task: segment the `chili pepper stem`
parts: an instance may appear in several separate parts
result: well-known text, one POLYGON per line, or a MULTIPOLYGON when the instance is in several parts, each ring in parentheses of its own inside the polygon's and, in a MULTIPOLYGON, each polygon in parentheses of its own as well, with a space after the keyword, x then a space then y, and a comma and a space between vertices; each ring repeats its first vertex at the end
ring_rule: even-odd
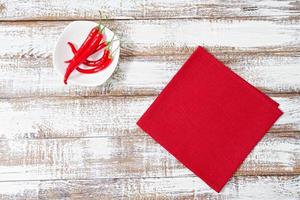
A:
POLYGON ((99 24, 99 33, 101 33, 102 34, 104 29, 107 28, 104 26, 103 25, 101 29, 101 24, 99 24))
POLYGON ((102 12, 99 10, 98 10, 100 17, 98 24, 99 24, 99 30, 100 28, 100 27, 102 19, 102 12))
POLYGON ((106 43, 106 49, 108 49, 108 51, 114 41, 118 41, 118 39, 113 40, 113 37, 111 40, 106 43))
POLYGON ((109 58, 112 58, 113 56, 120 47, 119 45, 109 56, 109 58))
POLYGON ((113 40, 115 36, 114 34, 112 38, 109 42, 108 41, 106 46, 105 49, 110 50, 111 45, 113 40))
POLYGON ((111 46, 112 42, 113 41, 110 41, 106 43, 106 47, 105 48, 107 49, 111 46))

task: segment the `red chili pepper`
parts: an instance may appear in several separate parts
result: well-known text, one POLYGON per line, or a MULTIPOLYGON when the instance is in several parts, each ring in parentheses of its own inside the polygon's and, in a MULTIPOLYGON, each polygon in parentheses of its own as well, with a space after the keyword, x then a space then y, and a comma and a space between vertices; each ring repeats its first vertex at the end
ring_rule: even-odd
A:
POLYGON ((77 53, 77 50, 74 44, 70 42, 66 43, 70 46, 71 50, 74 55, 77 53))
MULTIPOLYGON (((97 34, 91 39, 90 35, 93 35, 91 34, 90 34, 84 43, 79 49, 73 58, 68 67, 64 76, 64 83, 67 84, 67 81, 70 75, 73 71, 74 69, 78 67, 78 65, 85 61, 97 48, 99 44, 103 38, 102 30, 99 30, 98 26, 97 29, 97 34), (85 45, 84 48, 83 49, 83 45, 85 45), (86 45, 88 43, 90 45, 86 45), (87 41, 89 42, 86 42, 87 41)), ((94 32, 94 27, 91 32, 94 32)))
POLYGON ((106 68, 111 64, 112 60, 112 58, 109 58, 105 60, 106 61, 102 63, 96 67, 89 69, 75 68, 80 72, 85 74, 89 74, 96 73, 106 68))
MULTIPOLYGON (((108 43, 104 42, 102 42, 97 48, 95 52, 93 54, 102 49, 106 47, 109 43, 108 41, 108 43)), ((77 52, 76 48, 74 44, 70 42, 66 43, 69 45, 74 55, 78 53, 77 52)), ((95 62, 96 61, 88 60, 88 59, 82 63, 88 66, 96 66, 93 64, 91 64, 91 62, 95 62)), ((69 63, 73 60, 71 58, 70 60, 64 61, 65 63, 69 63)), ((100 59, 99 57, 98 61, 100 59)))
POLYGON ((100 23, 99 26, 94 27, 89 33, 89 34, 83 43, 77 51, 77 54, 81 54, 92 42, 95 36, 99 34, 100 27, 100 23))
POLYGON ((108 51, 110 50, 105 49, 102 57, 97 60, 88 62, 88 66, 97 66, 102 64, 108 57, 110 52, 108 51))
POLYGON ((117 48, 110 54, 110 52, 107 48, 106 51, 105 49, 106 53, 104 53, 103 57, 101 58, 103 58, 101 63, 98 63, 96 67, 89 69, 83 69, 79 67, 75 68, 80 72, 82 73, 89 74, 96 73, 108 67, 111 63, 113 59, 112 56, 116 51, 119 47, 117 48))
POLYGON ((105 50, 103 55, 102 57, 98 59, 93 61, 89 61, 85 64, 84 62, 84 64, 88 66, 97 66, 102 64, 100 63, 102 63, 106 60, 109 55, 109 50, 107 50, 109 47, 110 49, 110 46, 114 40, 113 40, 115 36, 114 34, 112 38, 109 42, 108 41, 106 45, 100 46, 99 44, 99 48, 98 46, 97 51, 105 47, 106 47, 106 50, 105 50))
POLYGON ((106 47, 110 42, 106 43, 107 42, 104 42, 99 45, 94 53, 95 53, 100 50, 106 47))
POLYGON ((96 67, 89 69, 83 69, 78 66, 76 69, 78 71, 82 73, 88 72, 87 73, 91 70, 93 70, 93 69, 98 67, 102 65, 109 57, 109 55, 110 51, 106 49, 105 50, 103 56, 98 60, 100 61, 96 63, 98 64, 94 66, 96 67))

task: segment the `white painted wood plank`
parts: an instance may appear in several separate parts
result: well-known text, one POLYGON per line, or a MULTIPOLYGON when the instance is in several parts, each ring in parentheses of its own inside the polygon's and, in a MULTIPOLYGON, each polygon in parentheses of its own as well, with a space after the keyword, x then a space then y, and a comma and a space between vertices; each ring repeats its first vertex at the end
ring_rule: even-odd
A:
MULTIPOLYGON (((141 134, 141 136, 115 137, 91 138, 80 139, 74 138, 28 140, 0 140, 0 181, 41 180, 72 179, 120 178, 151 177, 166 177, 193 176, 193 173, 181 164, 162 147, 148 136, 141 134)), ((255 148, 238 171, 236 175, 273 175, 300 174, 300 152, 299 137, 279 137, 272 135, 267 135, 255 148)))
POLYGON ((1 98, 44 96, 97 96, 105 94, 118 95, 155 95, 159 93, 200 41, 221 60, 251 83, 267 92, 276 93, 284 93, 299 92, 300 80, 299 59, 299 26, 292 24, 285 24, 262 21, 258 23, 261 28, 260 32, 254 31, 257 25, 250 21, 224 21, 188 20, 170 21, 164 20, 147 21, 146 26, 144 21, 116 21, 109 23, 118 33, 123 33, 122 56, 119 67, 112 80, 102 87, 91 88, 81 87, 66 87, 52 69, 51 56, 51 51, 58 36, 67 22, 1 23, 0 38, 5 41, 0 50, 0 78, 1 88, 0 92, 1 98), (181 24, 183 24, 179 30, 174 33, 174 29, 181 24), (150 33, 150 37, 145 37, 144 29, 150 33), (229 37, 219 38, 223 33, 229 37), (184 28, 187 33, 187 38, 183 32, 184 28), (234 35, 239 35, 239 42, 234 35), (273 37, 266 38, 266 34, 273 37), (144 55, 139 57, 130 56, 144 55))
MULTIPOLYGON (((0 117, 1 121, 0 132, 1 139, 26 139, 74 137, 87 137, 126 136, 137 135, 141 133, 135 124, 138 119, 149 106, 156 97, 134 97, 90 98, 30 98, 26 98, 7 100, 0 100, 0 117)), ((273 97, 273 99, 279 102, 284 114, 276 123, 271 130, 271 132, 279 132, 300 131, 300 99, 298 95, 293 97, 273 97)))
POLYGON ((67 180, 45 181, 8 182, 0 182, 0 197, 7 200, 36 199, 90 199, 130 199, 204 199, 235 200, 250 200, 248 199, 263 200, 269 199, 276 200, 297 200, 300 196, 299 191, 299 187, 300 176, 282 176, 276 177, 263 176, 259 177, 237 177, 228 183, 220 194, 216 193, 196 177, 159 178, 145 178, 123 179, 104 179, 82 180, 67 180))
MULTIPOLYGON (((1 121, 0 132, 2 140, 0 142, 0 180, 38 180, 70 178, 77 179, 96 177, 130 177, 143 176, 147 177, 158 176, 191 175, 189 171, 181 165, 174 159, 161 147, 140 130, 135 124, 137 120, 150 104, 155 97, 109 97, 104 98, 54 98, 12 99, 11 101, 1 100, 0 107, 0 115, 1 121)), ((299 96, 294 97, 275 97, 274 99, 280 103, 282 108, 285 113, 275 126, 272 133, 268 135, 246 162, 239 172, 240 175, 259 174, 299 174, 299 138, 298 132, 287 133, 288 130, 299 130, 299 96), (273 131, 284 131, 282 134, 273 131)))
MULTIPOLYGON (((103 85, 98 87, 89 87, 67 86, 64 85, 61 77, 53 70, 51 62, 28 59, 17 60, 13 59, 4 59, 0 60, 0 71, 1 75, 0 80, 1 85, 0 98, 31 97, 60 96, 87 96, 120 95, 157 95, 166 85, 188 57, 188 55, 183 56, 157 57, 136 57, 128 58, 122 57, 117 70, 109 81, 103 85)), ((252 84, 265 92, 272 93, 283 93, 300 92, 300 67, 298 64, 300 61, 300 57, 257 55, 238 55, 238 53, 226 54, 218 54, 215 55, 237 73, 252 84)))
MULTIPOLYGON (((298 23, 288 22, 281 22, 259 21, 246 20, 242 21, 236 20, 218 20, 179 19, 175 20, 115 20, 104 23, 122 37, 121 41, 123 49, 123 54, 128 55, 163 55, 180 55, 188 51, 198 45, 202 45, 211 49, 220 48, 229 51, 234 51, 275 52, 279 53, 283 51, 293 52, 295 54, 294 50, 299 50, 299 34, 300 27, 298 23)), ((6 42, 1 44, 0 55, 1 58, 46 58, 50 57, 56 40, 63 29, 69 22, 4 22, 0 23, 0 40, 6 42)))
POLYGON ((215 0, 196 0, 190 1, 178 0, 174 1, 168 0, 144 0, 146 1, 118 0, 111 1, 81 0, 72 1, 64 0, 57 1, 37 0, 22 1, 14 0, 1 0, 0 5, 0 20, 62 20, 85 19, 99 19, 99 10, 102 11, 103 18, 116 19, 137 19, 160 18, 229 18, 252 19, 267 19, 271 20, 294 19, 299 19, 299 3, 295 0, 288 0, 284 1, 272 0, 263 1, 255 0, 229 1, 215 0))

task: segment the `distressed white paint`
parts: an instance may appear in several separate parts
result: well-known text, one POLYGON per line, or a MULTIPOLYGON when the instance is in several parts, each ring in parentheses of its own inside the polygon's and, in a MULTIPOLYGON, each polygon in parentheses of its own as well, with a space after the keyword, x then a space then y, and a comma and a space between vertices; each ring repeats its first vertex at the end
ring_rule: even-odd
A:
MULTIPOLYGON (((108 82, 102 86, 98 87, 83 87, 65 86, 60 78, 52 68, 51 62, 43 61, 40 64, 39 59, 29 61, 19 61, 15 59, 0 59, 0 71, 1 75, 0 80, 1 85, 0 96, 2 98, 45 96, 99 96, 108 94, 113 95, 140 95, 144 94, 149 95, 157 95, 182 65, 189 55, 167 58, 163 57, 147 58, 143 57, 139 58, 122 58, 116 71, 108 82)), ((235 53, 223 55, 222 53, 215 55, 232 69, 252 84, 266 92, 276 93, 283 92, 300 92, 300 72, 299 67, 300 57, 292 56, 254 56, 250 55, 240 56, 235 53)))
MULTIPOLYGON (((141 53, 151 51, 157 55, 162 55, 158 50, 173 49, 173 53, 176 53, 175 48, 183 50, 188 47, 193 48, 197 45, 202 45, 208 47, 222 47, 244 49, 248 50, 260 48, 267 50, 266 48, 271 48, 289 51, 293 48, 298 48, 300 43, 299 34, 299 25, 292 23, 284 23, 267 21, 235 20, 230 21, 226 20, 213 21, 207 20, 187 19, 183 20, 119 20, 105 23, 114 31, 122 37, 122 47, 131 49, 135 52, 141 53)), ((30 22, 26 23, 0 23, 0 40, 7 41, 1 44, 0 57, 28 57, 30 58, 49 57, 58 36, 69 22, 30 22)))
POLYGON ((129 0, 102 1, 90 0, 57 1, 35 0, 23 1, 11 0, 0 0, 0 93, 0 199, 103 199, 181 199, 299 199, 299 134, 300 126, 299 91, 300 85, 299 54, 299 3, 295 0, 278 1, 274 0, 244 0, 240 1, 202 0, 189 1, 149 0, 145 1, 129 0), (234 178, 219 195, 215 193, 144 133, 136 127, 135 122, 178 69, 197 44, 202 44, 244 78, 265 92, 272 93, 275 100, 279 102, 285 114, 249 156, 234 178), (112 79, 104 86, 95 88, 75 87, 65 87, 52 70, 51 51, 57 37, 68 22, 50 20, 99 19, 98 9, 109 19, 154 19, 152 20, 116 20, 103 22, 122 36, 122 59, 119 69, 112 79), (37 20, 46 20, 22 22, 17 20, 37 20), (146 98, 140 95, 151 95, 146 98), (16 20, 16 22, 2 22, 16 20), (114 97, 124 95, 128 97, 114 97))
POLYGON ((263 47, 282 45, 286 45, 290 43, 299 43, 299 37, 294 37, 300 34, 292 35, 291 33, 294 29, 300 31, 299 26, 291 24, 289 29, 286 24, 281 24, 265 21, 243 21, 231 23, 227 21, 218 21, 214 23, 204 20, 180 20, 182 21, 175 20, 173 21, 169 21, 162 26, 160 22, 153 22, 153 24, 137 23, 135 21, 135 29, 129 29, 127 34, 134 38, 135 43, 139 44, 146 43, 154 47, 153 41, 157 41, 158 44, 161 41, 170 42, 174 47, 204 45, 205 46, 226 46, 238 48, 249 47, 258 47, 265 46, 263 47), (162 33, 156 34, 151 34, 159 31, 162 33), (283 32, 278 30, 284 30, 283 32))
POLYGON ((295 176, 287 177, 286 176, 276 177, 263 176, 261 177, 243 177, 235 178, 227 185, 220 194, 216 193, 196 177, 157 178, 148 178, 144 179, 138 178, 128 179, 108 179, 86 180, 67 180, 45 181, 9 182, 4 182, 0 183, 0 196, 8 200, 12 199, 16 200, 23 199, 86 199, 97 199, 101 196, 101 199, 177 199, 216 199, 251 200, 249 199, 264 200, 270 198, 273 200, 296 200, 299 196, 299 185, 300 177, 295 176), (7 187, 8 192, 5 191, 7 187))
POLYGON ((99 19, 99 14, 98 10, 102 11, 102 18, 117 19, 134 19, 157 18, 230 18, 270 19, 272 20, 279 19, 285 19, 289 17, 297 17, 297 11, 299 7, 296 0, 288 0, 284 1, 272 0, 263 1, 255 0, 231 1, 213 0, 208 0, 204 1, 198 0, 189 1, 179 0, 174 1, 170 0, 149 0, 145 1, 131 0, 98 1, 94 0, 84 1, 86 0, 72 0, 74 1, 62 0, 51 1, 41 0, 20 1, 16 0, 1 0, 0 4, 2 8, 0 11, 0 19, 5 20, 28 20, 37 19, 41 20, 46 19, 58 20, 65 19, 99 19))
MULTIPOLYGON (((0 101, 0 116, 1 120, 0 133, 0 137, 4 139, 44 138, 81 137, 114 136, 127 136, 136 135, 142 132, 138 128, 135 123, 146 109, 153 101, 155 97, 129 97, 79 98, 75 99, 61 98, 43 98, 13 99, 8 101, 4 99, 0 101)), ((283 110, 284 114, 273 127, 272 132, 281 131, 300 131, 300 100, 298 95, 294 97, 272 97, 281 104, 280 107, 283 110)))
POLYGON ((50 53, 59 34, 68 22, 48 22, 6 23, 0 24, 0 39, 7 42, 1 44, 0 55, 0 83, 2 84, 1 97, 52 96, 61 96, 78 95, 93 96, 101 94, 140 94, 157 94, 166 84, 199 42, 210 49, 214 54, 249 81, 256 86, 270 92, 299 92, 300 77, 298 49, 299 43, 299 27, 293 23, 282 23, 266 21, 235 20, 231 21, 185 20, 172 20, 128 21, 112 21, 108 25, 118 32, 123 35, 122 51, 124 55, 121 60, 120 67, 111 81, 103 87, 89 88, 65 87, 57 75, 53 72, 50 53), (129 55, 145 55, 145 57, 122 60, 129 55), (260 31, 256 31, 258 26, 262 26, 260 31), (229 36, 222 39, 223 35, 229 36), (150 56, 155 54, 157 57, 150 56))
MULTIPOLYGON (((116 137, 76 139, 72 138, 35 140, 1 140, 0 157, 0 181, 39 180, 74 179, 111 178, 157 177, 167 177, 192 176, 193 174, 173 157, 165 151, 166 150, 147 136, 142 135, 140 136, 116 137)), ((299 157, 300 151, 298 139, 271 136, 267 136, 257 146, 238 171, 237 175, 269 174, 274 175, 290 173, 299 173, 299 157)))

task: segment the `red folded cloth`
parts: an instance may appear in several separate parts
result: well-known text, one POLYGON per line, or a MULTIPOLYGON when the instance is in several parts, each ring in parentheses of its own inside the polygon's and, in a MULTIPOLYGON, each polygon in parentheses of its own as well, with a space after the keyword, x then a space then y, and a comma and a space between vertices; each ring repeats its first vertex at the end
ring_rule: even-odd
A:
POLYGON ((282 115, 282 111, 277 108, 279 104, 251 85, 236 74, 219 61, 202 47, 198 47, 165 88, 139 120, 137 124, 155 140, 194 173, 207 183, 210 187, 219 192, 232 176, 246 157, 271 127, 276 120, 282 115))

